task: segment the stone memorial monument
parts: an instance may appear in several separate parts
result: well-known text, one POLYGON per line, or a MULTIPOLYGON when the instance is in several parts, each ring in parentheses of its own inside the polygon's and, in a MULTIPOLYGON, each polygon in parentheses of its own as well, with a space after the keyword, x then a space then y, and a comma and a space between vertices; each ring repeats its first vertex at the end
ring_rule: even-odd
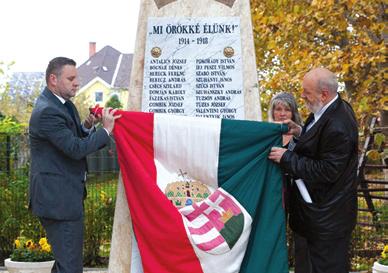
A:
MULTIPOLYGON (((261 116, 252 30, 249 0, 142 0, 141 5, 129 92, 128 110, 216 118, 261 120, 261 116)), ((120 177, 118 187, 109 265, 109 273, 131 273, 131 236, 132 230, 129 212, 122 182, 120 177)))

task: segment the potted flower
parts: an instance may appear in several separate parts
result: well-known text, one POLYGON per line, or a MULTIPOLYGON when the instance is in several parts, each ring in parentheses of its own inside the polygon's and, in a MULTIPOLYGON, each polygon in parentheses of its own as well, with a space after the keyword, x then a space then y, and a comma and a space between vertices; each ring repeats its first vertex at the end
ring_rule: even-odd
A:
POLYGON ((385 245, 385 246, 381 254, 381 258, 376 262, 374 263, 373 268, 373 273, 388 273, 388 245, 385 245))
POLYGON ((18 237, 15 241, 15 243, 13 251, 9 258, 4 261, 5 266, 10 273, 19 273, 23 272, 38 273, 50 273, 52 268, 54 264, 54 259, 51 248, 51 245, 48 243, 46 238, 41 238, 38 243, 33 242, 33 240, 22 237, 18 237))

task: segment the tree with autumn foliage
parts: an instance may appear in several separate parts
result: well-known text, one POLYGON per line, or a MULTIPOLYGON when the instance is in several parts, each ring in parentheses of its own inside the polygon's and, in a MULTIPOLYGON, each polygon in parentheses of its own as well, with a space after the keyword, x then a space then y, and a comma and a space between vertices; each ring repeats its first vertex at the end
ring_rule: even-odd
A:
POLYGON ((29 85, 28 88, 19 86, 11 82, 11 68, 14 63, 5 63, 0 60, 0 114, 20 123, 24 126, 27 126, 36 99, 41 92, 41 81, 34 82, 29 85))
MULTIPOLYGON (((292 92, 300 100, 301 84, 304 74, 314 67, 324 66, 338 75, 342 97, 351 103, 361 123, 365 120, 368 114, 374 113, 383 107, 387 108, 387 94, 384 90, 385 85, 384 79, 385 45, 383 36, 386 4, 379 0, 251 0, 251 7, 257 66, 263 111, 265 114, 269 99, 275 93, 281 91, 292 92)), ((301 109, 304 115, 308 109, 301 109)))

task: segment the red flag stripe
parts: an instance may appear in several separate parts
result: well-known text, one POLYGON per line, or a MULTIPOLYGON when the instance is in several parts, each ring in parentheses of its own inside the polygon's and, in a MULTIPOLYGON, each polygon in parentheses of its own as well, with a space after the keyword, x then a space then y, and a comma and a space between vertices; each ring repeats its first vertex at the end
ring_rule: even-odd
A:
POLYGON ((119 162, 134 229, 142 259, 144 273, 156 273, 203 272, 199 261, 187 236, 181 216, 177 210, 159 189, 156 182, 156 169, 154 161, 153 133, 154 123, 154 115, 150 113, 131 112, 119 111, 122 117, 116 121, 114 135, 116 140, 119 162))

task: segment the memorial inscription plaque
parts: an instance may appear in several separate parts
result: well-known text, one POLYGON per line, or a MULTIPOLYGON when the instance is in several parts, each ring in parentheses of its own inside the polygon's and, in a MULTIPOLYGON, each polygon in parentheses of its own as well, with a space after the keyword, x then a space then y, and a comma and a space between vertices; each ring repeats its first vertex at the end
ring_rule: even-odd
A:
POLYGON ((204 18, 198 17, 196 18, 148 18, 147 39, 145 54, 144 74, 142 104, 142 111, 215 118, 244 119, 244 103, 242 69, 240 27, 240 17, 220 17, 204 18))

